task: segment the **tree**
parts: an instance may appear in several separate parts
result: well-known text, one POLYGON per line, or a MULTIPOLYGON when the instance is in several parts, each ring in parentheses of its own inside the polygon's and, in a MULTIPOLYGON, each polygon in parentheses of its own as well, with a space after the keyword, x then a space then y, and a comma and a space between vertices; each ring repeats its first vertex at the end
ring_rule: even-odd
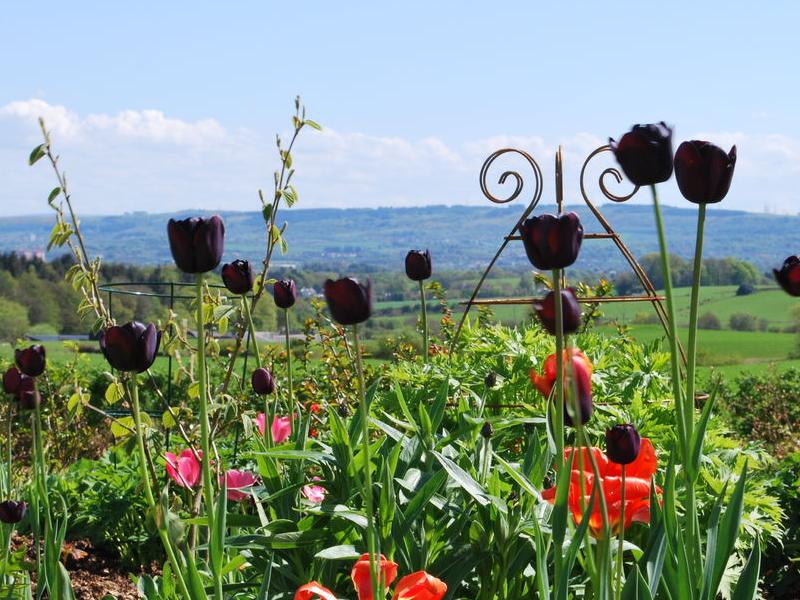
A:
POLYGON ((28 319, 26 307, 16 302, 0 297, 0 340, 12 342, 21 337, 24 336, 30 326, 28 319))

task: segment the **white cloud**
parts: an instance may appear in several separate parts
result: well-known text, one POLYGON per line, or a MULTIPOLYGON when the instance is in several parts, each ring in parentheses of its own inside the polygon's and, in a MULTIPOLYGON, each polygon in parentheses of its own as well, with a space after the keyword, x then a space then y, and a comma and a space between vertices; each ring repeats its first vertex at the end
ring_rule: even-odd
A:
MULTIPOLYGON (((277 163, 272 132, 225 128, 216 119, 184 120, 157 110, 126 110, 116 114, 79 114, 67 107, 36 99, 8 103, 0 109, 0 178, 5 184, 0 200, 0 215, 46 211, 42 196, 53 186, 45 169, 37 165, 33 170, 23 166, 31 147, 40 139, 36 119, 42 115, 53 134, 56 147, 70 175, 74 196, 82 213, 119 213, 136 210, 159 212, 191 208, 257 210, 257 189, 271 187, 271 171, 277 163)), ((605 138, 590 132, 568 133, 559 140, 535 136, 498 135, 455 144, 434 136, 418 139, 325 129, 321 132, 304 132, 295 149, 296 184, 300 191, 301 207, 355 207, 450 203, 485 203, 477 183, 480 166, 489 154, 502 147, 523 148, 537 160, 544 174, 543 203, 553 203, 553 156, 560 142, 564 149, 565 193, 568 205, 581 201, 578 182, 581 164, 592 150, 607 143, 605 138)), ((738 162, 733 188, 723 207, 797 213, 800 140, 781 134, 753 134, 742 132, 700 132, 691 138, 711 140, 724 147, 738 145, 738 162)), ((527 179, 522 198, 530 198, 531 174, 525 163, 508 155, 494 165, 488 181, 495 186, 498 175, 507 169, 517 170, 527 179)), ((594 160, 587 172, 587 184, 594 201, 605 200, 596 189, 597 175, 615 162, 608 153, 594 160)), ((666 203, 685 204, 672 183, 663 194, 666 203)), ((622 184, 614 190, 625 194, 630 188, 622 184)), ((498 195, 509 190, 497 187, 498 195)))

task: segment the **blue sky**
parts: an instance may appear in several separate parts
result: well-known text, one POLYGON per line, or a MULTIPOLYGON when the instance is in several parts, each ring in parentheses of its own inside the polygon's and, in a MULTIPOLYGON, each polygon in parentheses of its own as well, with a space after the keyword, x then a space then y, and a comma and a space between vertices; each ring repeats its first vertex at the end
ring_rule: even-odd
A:
MULTIPOLYGON (((303 138, 295 158, 302 208, 482 202, 476 177, 483 158, 494 148, 514 143, 539 157, 546 174, 545 201, 552 190, 551 153, 560 142, 566 147, 568 194, 576 194, 577 168, 591 149, 635 123, 664 119, 675 126, 676 141, 701 136, 727 147, 736 142, 740 160, 726 207, 796 213, 800 176, 800 123, 796 25, 800 6, 794 3, 695 2, 584 2, 562 3, 504 2, 324 2, 14 3, 5 7, 0 29, 0 165, 0 215, 44 212, 51 179, 43 164, 30 170, 24 160, 36 139, 35 116, 45 115, 69 173, 77 205, 83 213, 118 213, 136 210, 167 211, 182 208, 256 209, 256 189, 269 186, 275 165, 273 135, 286 130, 294 95, 299 93, 326 132, 303 138)), ((682 204, 674 184, 668 184, 665 201, 682 204)))

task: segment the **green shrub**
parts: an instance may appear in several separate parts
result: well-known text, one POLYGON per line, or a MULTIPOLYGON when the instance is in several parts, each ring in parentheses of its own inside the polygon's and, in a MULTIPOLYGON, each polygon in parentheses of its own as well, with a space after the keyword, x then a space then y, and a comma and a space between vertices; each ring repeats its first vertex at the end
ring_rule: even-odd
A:
POLYGON ((758 327, 758 318, 752 314, 746 313, 735 313, 730 316, 729 323, 730 328, 736 331, 756 331, 758 327))
POLYGON ((698 321, 698 326, 700 329, 713 330, 721 330, 722 326, 721 322, 715 314, 711 312, 706 312, 699 316, 698 321))

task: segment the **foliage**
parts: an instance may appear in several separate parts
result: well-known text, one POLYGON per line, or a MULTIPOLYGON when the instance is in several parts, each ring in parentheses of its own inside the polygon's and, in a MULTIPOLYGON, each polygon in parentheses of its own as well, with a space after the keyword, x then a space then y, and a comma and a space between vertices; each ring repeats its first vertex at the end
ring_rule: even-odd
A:
POLYGON ((16 302, 0 297, 0 340, 5 341, 13 341, 23 336, 27 331, 29 327, 27 312, 24 306, 16 302))

